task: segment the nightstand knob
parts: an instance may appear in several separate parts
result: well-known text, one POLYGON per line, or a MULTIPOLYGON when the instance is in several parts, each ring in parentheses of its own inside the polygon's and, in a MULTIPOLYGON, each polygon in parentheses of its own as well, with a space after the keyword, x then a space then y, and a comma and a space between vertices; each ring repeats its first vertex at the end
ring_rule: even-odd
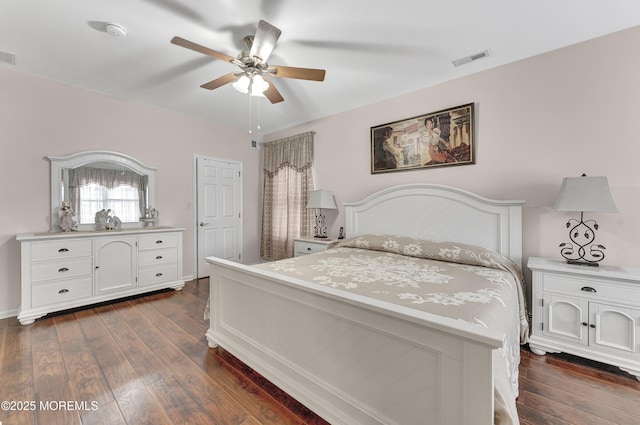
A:
POLYGON ((585 322, 580 323, 582 324, 582 326, 586 327, 589 325, 587 324, 589 323, 585 322))
POLYGON ((308 251, 310 252, 312 249, 311 247, 308 247, 307 250, 308 251))
POLYGON ((596 327, 596 325, 592 324, 589 325, 590 327, 595 329, 596 327))
POLYGON ((597 292, 595 288, 585 286, 581 288, 582 291, 595 293, 597 292))

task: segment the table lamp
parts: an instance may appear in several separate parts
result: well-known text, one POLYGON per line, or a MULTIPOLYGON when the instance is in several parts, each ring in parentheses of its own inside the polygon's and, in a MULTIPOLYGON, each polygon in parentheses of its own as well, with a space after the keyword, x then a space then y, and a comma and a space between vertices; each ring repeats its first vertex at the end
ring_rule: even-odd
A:
POLYGON ((576 219, 569 219, 565 225, 569 230, 570 241, 559 244, 561 255, 571 264, 598 266, 598 262, 603 261, 605 246, 595 243, 595 231, 599 229, 597 222, 593 219, 584 221, 584 212, 606 212, 615 213, 619 212, 612 197, 606 176, 587 176, 583 174, 579 177, 564 177, 559 194, 552 209, 559 211, 565 211, 580 212, 580 222, 576 219))
POLYGON ((316 216, 316 225, 314 231, 314 237, 321 238, 327 238, 327 228, 325 225, 325 217, 322 212, 322 209, 337 209, 334 197, 331 191, 319 189, 321 190, 314 190, 310 192, 308 203, 306 209, 317 209, 319 210, 316 216))

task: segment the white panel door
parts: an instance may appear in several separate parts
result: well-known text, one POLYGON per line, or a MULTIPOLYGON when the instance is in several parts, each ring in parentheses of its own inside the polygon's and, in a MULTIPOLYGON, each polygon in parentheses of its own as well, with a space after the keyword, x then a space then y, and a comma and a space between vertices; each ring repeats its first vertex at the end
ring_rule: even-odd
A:
POLYGON ((241 223, 241 163, 201 157, 197 157, 196 161, 197 197, 197 224, 198 228, 197 237, 197 245, 198 251, 197 258, 198 278, 209 276, 208 264, 203 258, 213 256, 239 262, 241 261, 241 223))

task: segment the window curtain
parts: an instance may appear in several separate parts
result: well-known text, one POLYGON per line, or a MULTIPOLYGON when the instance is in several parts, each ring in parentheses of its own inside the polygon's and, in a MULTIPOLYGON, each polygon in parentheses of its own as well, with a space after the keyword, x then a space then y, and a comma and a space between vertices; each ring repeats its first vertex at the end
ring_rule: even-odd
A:
POLYGON ((314 210, 306 210, 309 194, 314 187, 313 178, 313 143, 315 131, 301 134, 264 144, 264 176, 263 201, 262 234, 260 252, 261 258, 269 260, 277 260, 292 257, 294 252, 293 245, 293 238, 312 234, 314 219, 314 210))
POLYGON ((128 170, 118 170, 84 167, 68 170, 69 186, 69 203, 74 212, 79 213, 81 210, 81 203, 80 188, 89 184, 94 183, 98 184, 109 189, 115 188, 119 186, 125 185, 138 189, 139 211, 144 212, 146 207, 145 203, 147 187, 147 177, 128 170))

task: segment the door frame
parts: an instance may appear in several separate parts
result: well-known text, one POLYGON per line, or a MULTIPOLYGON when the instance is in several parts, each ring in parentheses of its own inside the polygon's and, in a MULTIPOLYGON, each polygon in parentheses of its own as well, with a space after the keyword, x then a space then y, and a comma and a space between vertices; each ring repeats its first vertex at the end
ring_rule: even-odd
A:
POLYGON ((242 161, 233 160, 205 155, 199 154, 193 154, 192 165, 192 200, 191 207, 192 211, 193 235, 193 263, 194 279, 198 280, 198 260, 199 256, 198 249, 198 193, 197 170, 197 161, 199 158, 224 162, 238 164, 240 171, 240 194, 239 198, 241 215, 240 224, 240 251, 242 262, 244 262, 243 225, 244 221, 243 200, 243 165, 242 161))

